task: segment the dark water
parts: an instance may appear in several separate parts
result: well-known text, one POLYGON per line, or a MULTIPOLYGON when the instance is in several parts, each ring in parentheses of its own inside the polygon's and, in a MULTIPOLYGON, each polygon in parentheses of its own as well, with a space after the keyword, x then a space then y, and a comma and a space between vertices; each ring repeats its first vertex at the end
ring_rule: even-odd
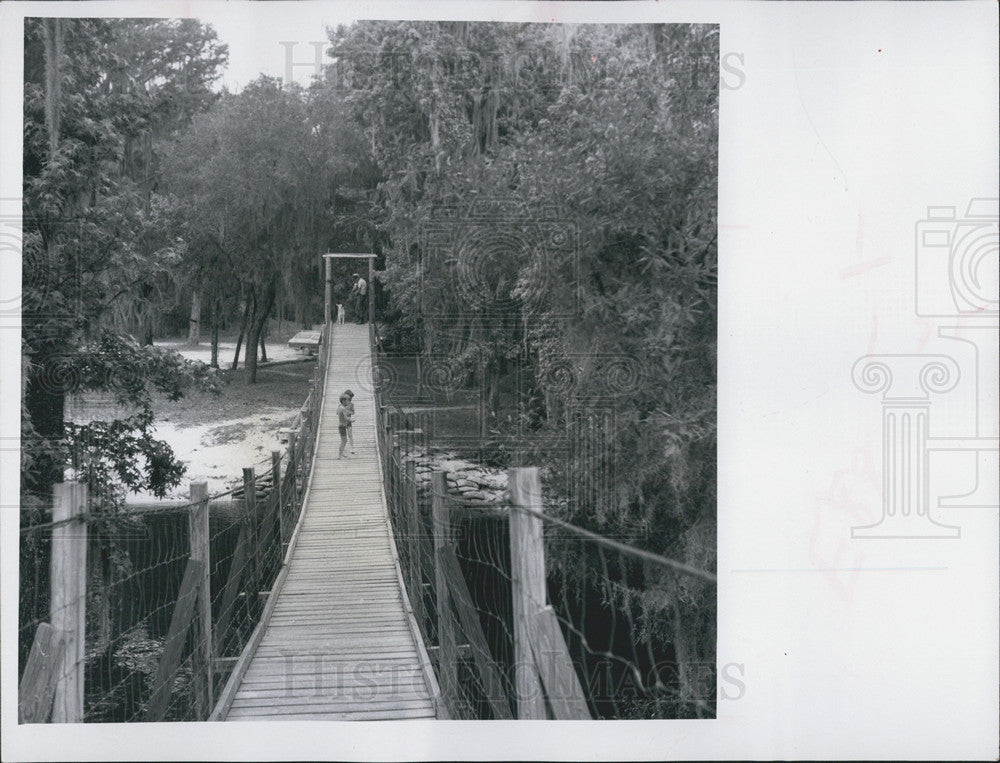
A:
MULTIPOLYGON (((88 722, 117 722, 142 720, 152 691, 152 683, 174 612, 189 555, 188 518, 183 512, 146 515, 123 526, 122 531, 99 545, 115 551, 102 553, 93 542, 90 553, 101 553, 102 586, 93 572, 89 581, 85 715, 88 722), (107 612, 107 619, 101 623, 101 611, 107 612)), ((213 603, 213 623, 217 620, 222 590, 228 577, 239 528, 232 520, 212 518, 210 522, 211 583, 213 603)), ((167 716, 168 720, 190 719, 192 701, 186 694, 190 681, 190 669, 182 661, 167 716)), ((254 613, 241 611, 234 613, 233 620, 245 632, 247 617, 254 613)), ((184 654, 189 655, 193 645, 190 632, 184 654)))
MULTIPOLYGON (((561 621, 563 634, 593 718, 645 718, 690 716, 691 708, 679 707, 674 700, 678 683, 676 655, 665 639, 649 636, 635 610, 607 602, 608 579, 642 589, 642 567, 619 560, 620 569, 606 573, 599 556, 576 540, 548 543, 548 599, 561 621)), ((499 667, 510 707, 514 710, 514 657, 508 521, 503 517, 475 516, 457 521, 457 553, 493 659, 499 667)), ((477 718, 493 717, 470 662, 465 682, 466 696, 477 718)))

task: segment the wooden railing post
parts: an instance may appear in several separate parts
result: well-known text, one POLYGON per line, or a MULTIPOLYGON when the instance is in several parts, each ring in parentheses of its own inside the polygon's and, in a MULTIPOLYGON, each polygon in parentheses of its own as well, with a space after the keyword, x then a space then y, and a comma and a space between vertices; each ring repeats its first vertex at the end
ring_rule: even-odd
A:
POLYGON ((422 525, 420 521, 416 477, 416 462, 409 458, 406 463, 406 485, 404 511, 407 536, 407 544, 408 572, 410 587, 409 595, 415 618, 422 633, 426 631, 426 624, 424 618, 423 584, 420 560, 422 525))
POLYGON ((445 497, 447 489, 445 471, 434 471, 432 475, 433 532, 435 553, 435 577, 438 629, 438 663, 439 681, 443 697, 449 709, 454 708, 459 698, 457 641, 457 625, 451 605, 445 568, 439 557, 439 550, 451 544, 450 510, 445 497))
POLYGON ((53 723, 77 723, 83 721, 85 624, 87 529, 85 519, 88 487, 84 484, 70 482, 57 484, 53 488, 54 493, 53 522, 66 522, 52 528, 50 617, 53 628, 65 637, 62 663, 58 666, 52 719, 53 723))
MULTIPOLYGON (((383 475, 387 467, 388 461, 386 452, 389 432, 387 418, 386 404, 378 403, 377 430, 377 435, 381 444, 380 452, 383 466, 383 475)), ((378 395, 377 388, 374 394, 378 395)))
POLYGON ((449 597, 457 610, 461 627, 469 646, 480 679, 481 697, 489 703, 494 719, 513 719, 499 669, 492 658, 489 644, 482 629, 475 603, 469 590, 456 554, 451 546, 444 546, 437 551, 437 564, 443 569, 448 582, 449 597))
POLYGON ((215 652, 219 657, 223 657, 238 596, 242 581, 245 579, 252 540, 248 515, 244 514, 240 519, 240 527, 228 574, 226 583, 223 589, 218 621, 215 630, 215 652))
POLYGON ((197 596, 197 585, 203 573, 203 563, 197 560, 189 559, 168 630, 163 652, 153 680, 153 691, 146 708, 145 722, 157 722, 163 720, 169 705, 177 670, 180 665, 190 625, 194 615, 197 596))
POLYGON ((65 646, 63 634, 57 631, 48 623, 43 622, 39 624, 19 686, 18 723, 47 723, 53 710, 53 701, 58 673, 61 669, 65 646))
POLYGON ((324 329, 331 324, 331 309, 332 277, 332 262, 330 257, 324 258, 325 279, 324 300, 324 329))
POLYGON ((542 523, 540 519, 520 511, 515 507, 524 507, 541 511, 541 493, 537 467, 510 469, 508 483, 514 507, 509 511, 513 619, 514 623, 515 691, 518 719, 546 719, 545 705, 538 668, 535 661, 531 643, 533 618, 546 604, 545 568, 542 523))
POLYGON ((271 451, 273 486, 278 525, 278 550, 279 562, 284 556, 284 545, 286 541, 286 519, 284 509, 282 489, 281 456, 280 451, 274 450, 271 451))
POLYGON ((192 668, 195 691, 197 720, 206 720, 211 711, 213 700, 213 644, 211 610, 210 549, 209 512, 207 496, 207 481, 190 483, 190 496, 193 504, 189 514, 189 529, 190 559, 202 562, 202 572, 197 584, 196 619, 197 623, 192 668))
POLYGON ((370 336, 374 326, 374 257, 368 257, 368 273, 367 302, 368 314, 367 318, 370 328, 370 336))
POLYGON ((253 467, 243 468, 243 477, 245 512, 250 529, 248 536, 250 541, 249 557, 252 561, 252 573, 249 577, 250 585, 246 590, 250 601, 255 601, 260 587, 261 571, 260 525, 256 507, 256 490, 255 471, 253 467))
POLYGON ((390 463, 391 484, 392 488, 391 495, 392 507, 398 510, 402 503, 401 486, 402 468, 400 439, 398 435, 393 435, 391 443, 391 452, 392 456, 390 463))
POLYGON ((289 433, 288 448, 288 464, 293 476, 292 479, 292 489, 291 493, 293 508, 297 511, 298 501, 298 477, 296 443, 296 434, 294 431, 289 433))

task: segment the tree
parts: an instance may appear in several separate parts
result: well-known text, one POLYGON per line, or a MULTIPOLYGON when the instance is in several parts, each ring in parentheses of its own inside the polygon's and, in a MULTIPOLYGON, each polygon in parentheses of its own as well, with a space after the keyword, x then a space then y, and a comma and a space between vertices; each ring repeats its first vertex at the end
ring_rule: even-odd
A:
POLYGON ((250 384, 255 381, 257 354, 261 330, 275 302, 285 252, 283 248, 296 221, 299 200, 306 190, 298 175, 307 168, 300 147, 308 138, 308 127, 303 116, 300 96, 283 89, 276 80, 263 78, 249 85, 240 95, 230 95, 171 146, 165 165, 170 190, 184 202, 190 230, 199 247, 186 262, 190 272, 201 277, 223 273, 240 285, 246 300, 246 362, 250 384))
MULTIPOLYGON (((157 169, 148 152, 139 151, 152 133, 180 125, 207 99, 206 89, 222 62, 225 49, 211 43, 212 30, 184 21, 184 36, 199 37, 215 52, 203 60, 190 50, 186 67, 172 65, 169 53, 155 64, 156 50, 171 34, 172 22, 141 20, 67 19, 25 19, 22 337, 21 526, 44 523, 53 484, 71 478, 89 485, 89 521, 97 524, 89 556, 93 569, 114 571, 109 559, 119 559, 117 517, 127 490, 147 489, 160 496, 178 483, 184 470, 167 444, 153 437, 152 391, 175 398, 194 385, 212 389, 215 383, 203 367, 134 340, 127 329, 148 324, 148 311, 137 308, 169 284, 169 275, 185 245, 170 232, 171 210, 152 193, 157 169), (82 423, 66 419, 67 396, 86 392, 107 394, 126 411, 119 417, 82 423), (147 61, 142 80, 137 57, 147 61)), ((24 537, 20 550, 22 624, 45 616, 49 546, 40 535, 24 537)), ((23 630, 18 649, 23 664, 32 634, 23 630)), ((101 598, 107 582, 102 573, 95 589, 101 598)))
MULTIPOLYGON (((140 188, 126 172, 127 146, 145 133, 157 117, 181 119, 192 103, 180 105, 176 113, 162 105, 156 106, 129 87, 130 54, 142 49, 149 56, 149 43, 169 35, 169 23, 148 21, 84 19, 27 19, 25 29, 24 166, 24 345, 27 371, 24 455, 31 467, 24 470, 25 489, 45 492, 53 482, 62 480, 65 396, 76 385, 107 389, 115 383, 114 364, 103 365, 104 381, 85 374, 79 359, 131 343, 121 332, 112 331, 114 311, 123 296, 134 294, 162 274, 177 254, 177 241, 165 240, 158 228, 161 215, 146 202, 140 188)), ((217 56, 193 73, 166 63, 158 72, 154 66, 144 73, 148 81, 157 81, 158 91, 179 90, 178 77, 188 76, 185 87, 198 94, 197 78, 211 77, 223 60, 217 56)), ((120 371, 130 378, 148 368, 151 375, 164 368, 162 356, 148 352, 142 362, 120 371)), ((154 491, 167 488, 160 476, 173 473, 169 469, 148 474, 154 491)), ((148 443, 148 427, 137 420, 137 443, 148 443)))
POLYGON ((190 245, 185 265, 193 280, 242 294, 248 382, 254 384, 261 333, 282 289, 299 301, 321 289, 319 255, 332 242, 350 240, 363 225, 356 217, 349 184, 360 168, 356 134, 343 127, 337 102, 315 99, 296 86, 286 87, 274 78, 261 77, 238 94, 228 94, 166 149, 164 165, 167 186, 183 207, 190 245))
MULTIPOLYGON (((212 28, 191 19, 135 19, 117 28, 113 58, 104 84, 107 92, 116 94, 130 111, 130 129, 123 134, 121 172, 136 184, 137 190, 147 201, 146 215, 150 218, 153 235, 168 238, 163 244, 177 254, 181 243, 176 233, 177 220, 156 193, 160 180, 160 144, 188 125, 195 115, 208 109, 220 96, 210 87, 218 77, 228 58, 227 46, 219 43, 212 28)), ((120 330, 137 331, 145 344, 152 344, 155 318, 183 298, 189 299, 194 310, 199 291, 177 277, 177 256, 163 267, 152 259, 152 253, 145 250, 146 262, 135 270, 143 280, 122 292, 116 302, 115 319, 120 330)))

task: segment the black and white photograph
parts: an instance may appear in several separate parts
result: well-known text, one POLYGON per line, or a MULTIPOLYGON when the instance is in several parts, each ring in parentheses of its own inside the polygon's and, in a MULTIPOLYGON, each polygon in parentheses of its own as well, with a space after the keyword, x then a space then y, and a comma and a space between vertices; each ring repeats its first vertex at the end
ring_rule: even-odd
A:
POLYGON ((24 723, 295 720, 711 718, 715 716, 718 26, 708 24, 588 25, 363 21, 318 30, 330 45, 309 85, 261 74, 238 89, 222 85, 229 49, 212 25, 194 19, 26 18, 24 25, 23 371, 19 637, 20 719, 24 723))
POLYGON ((0 334, 2 373, 3 711, 5 759, 601 759, 889 757, 994 759, 998 748, 1000 433, 998 342, 997 9, 993 4, 617 3, 352 4, 340 2, 137 2, 3 3, 0 334))

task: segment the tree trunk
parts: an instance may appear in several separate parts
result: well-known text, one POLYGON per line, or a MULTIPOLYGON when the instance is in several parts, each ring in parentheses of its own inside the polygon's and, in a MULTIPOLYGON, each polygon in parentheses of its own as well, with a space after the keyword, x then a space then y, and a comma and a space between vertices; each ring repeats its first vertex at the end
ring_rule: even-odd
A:
POLYGON ((212 326, 211 345, 211 354, 210 367, 219 369, 218 357, 219 353, 219 335, 220 307, 218 297, 213 302, 212 326))
POLYGON ((189 321, 189 331, 188 344, 191 346, 196 346, 200 344, 200 331, 201 301, 200 294, 197 290, 193 292, 191 311, 189 321))
POLYGON ((489 416, 492 421, 497 421, 499 410, 499 385, 500 379, 497 374, 493 373, 489 376, 488 389, 488 410, 489 416))
POLYGON ((429 128, 431 141, 431 145, 434 155, 435 169, 439 174, 441 170, 440 135, 439 130, 439 117, 435 110, 429 116, 429 128))
POLYGON ((256 384, 257 358, 257 348, 260 344, 262 331, 275 299, 275 288, 273 281, 268 287, 267 291, 257 307, 247 340, 247 351, 245 361, 248 374, 248 384, 256 384))
POLYGON ((50 165, 54 160, 58 151, 61 116, 61 61, 63 37, 61 19, 53 18, 44 20, 44 40, 46 73, 45 116, 49 147, 49 157, 50 165))
POLYGON ((238 367, 239 354, 249 323, 253 306, 253 296, 252 292, 247 297, 246 304, 240 330, 237 341, 231 370, 236 370, 238 367))
MULTIPOLYGON (((61 376, 58 364, 62 342, 57 340, 40 346, 34 344, 35 354, 31 361, 39 366, 29 379, 26 388, 25 404, 30 421, 39 437, 52 444, 64 436, 65 388, 57 381, 61 376)), ((47 496, 53 484, 63 481, 63 462, 52 449, 47 448, 31 468, 23 472, 22 490, 28 492, 39 492, 47 496)))
POLYGON ((268 362, 266 351, 266 337, 268 333, 267 329, 266 318, 265 323, 261 331, 259 340, 260 354, 260 362, 268 362))
MULTIPOLYGON (((94 634, 92 648, 99 652, 104 652, 109 648, 113 639, 111 610, 111 594, 114 582, 114 566, 106 557, 107 549, 101 548, 95 553, 88 553, 88 560, 90 567, 88 589, 93 591, 87 604, 88 610, 88 619, 92 617, 94 634)), ((88 633, 88 647, 92 639, 88 633)))
MULTIPOLYGON (((66 389, 60 382, 62 375, 58 370, 58 361, 67 351, 67 339, 61 326, 45 326, 43 321, 31 327, 32 371, 24 387, 25 409, 35 432, 43 440, 53 443, 63 437, 66 389), (46 339, 47 328, 51 331, 46 339)), ((48 141, 48 168, 55 167, 58 156, 61 114, 61 61, 63 41, 62 23, 59 18, 44 19, 45 80, 45 118, 48 141)), ((52 448, 46 448, 33 467, 22 472, 22 491, 49 494, 53 484, 63 481, 63 464, 52 448)), ((50 234, 45 243, 46 266, 42 273, 53 272, 59 261, 59 252, 54 235, 50 234)))
POLYGON ((249 371, 252 360, 255 368, 257 360, 259 357, 259 346, 260 338, 256 331, 256 324, 258 312, 256 302, 248 325, 244 355, 244 366, 249 371))

